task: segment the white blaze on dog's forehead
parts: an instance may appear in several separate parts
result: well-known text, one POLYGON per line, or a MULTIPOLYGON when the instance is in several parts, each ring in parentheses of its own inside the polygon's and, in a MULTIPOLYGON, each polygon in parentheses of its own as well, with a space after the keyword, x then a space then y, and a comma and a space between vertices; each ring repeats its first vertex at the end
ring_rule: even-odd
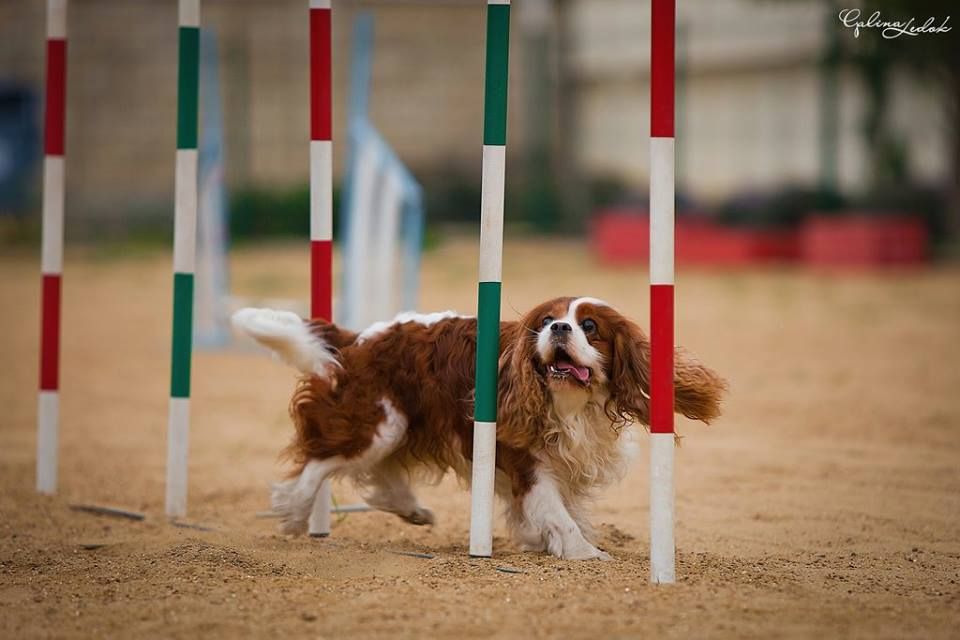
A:
POLYGON ((356 341, 358 345, 370 339, 383 334, 393 327, 402 324, 412 322, 428 327, 443 320, 455 318, 466 318, 469 316, 463 316, 451 310, 424 314, 409 311, 397 314, 392 320, 386 321, 380 321, 371 325, 360 333, 356 341))
POLYGON ((577 315, 577 310, 580 305, 587 304, 597 306, 610 307, 605 301, 591 297, 582 297, 574 300, 569 304, 566 320, 576 323, 577 315))

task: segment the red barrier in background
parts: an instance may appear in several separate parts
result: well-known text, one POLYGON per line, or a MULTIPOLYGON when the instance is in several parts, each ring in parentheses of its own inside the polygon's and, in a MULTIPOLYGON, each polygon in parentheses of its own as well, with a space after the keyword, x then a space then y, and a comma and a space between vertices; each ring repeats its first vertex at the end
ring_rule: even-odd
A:
POLYGON ((605 264, 623 266, 644 263, 649 259, 649 219, 647 215, 640 216, 625 210, 608 210, 594 216, 591 222, 589 240, 592 252, 605 264))
MULTIPOLYGON (((929 235, 923 220, 910 216, 880 216, 858 215, 829 216, 811 215, 796 229, 761 229, 724 226, 708 220, 678 217, 676 224, 676 263, 686 265, 713 266, 743 266, 801 262, 816 266, 861 266, 908 265, 925 263, 929 255, 929 235)), ((649 218, 631 209, 608 209, 594 216, 590 232, 591 249, 602 263, 613 266, 647 265, 649 253, 649 218)))
MULTIPOLYGON (((675 228, 676 240, 676 260, 678 264, 736 266, 765 262, 794 261, 798 256, 798 236, 795 230, 738 228, 722 226, 710 221, 678 218, 675 228)), ((644 264, 648 259, 648 217, 625 210, 608 210, 595 217, 590 234, 593 251, 604 264, 623 265, 644 264)))
POLYGON ((822 266, 858 266, 913 265, 925 262, 928 257, 929 234, 923 220, 909 216, 874 216, 864 215, 832 217, 814 215, 808 218, 801 227, 800 242, 801 258, 808 264, 822 266))

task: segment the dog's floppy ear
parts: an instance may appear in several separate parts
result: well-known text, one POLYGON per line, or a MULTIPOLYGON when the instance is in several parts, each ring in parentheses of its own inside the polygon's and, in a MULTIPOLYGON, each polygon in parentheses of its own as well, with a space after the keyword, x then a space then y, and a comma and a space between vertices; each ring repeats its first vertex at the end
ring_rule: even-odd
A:
POLYGON ((608 387, 610 391, 610 396, 605 405, 605 411, 613 422, 623 424, 631 421, 649 425, 649 395, 650 345, 646 335, 636 324, 622 316, 613 322, 612 351, 610 355, 608 387))
POLYGON ((499 362, 498 441, 517 448, 525 448, 531 445, 539 433, 546 410, 546 399, 544 386, 535 368, 536 332, 529 327, 526 318, 518 322, 501 323, 501 350, 499 362))

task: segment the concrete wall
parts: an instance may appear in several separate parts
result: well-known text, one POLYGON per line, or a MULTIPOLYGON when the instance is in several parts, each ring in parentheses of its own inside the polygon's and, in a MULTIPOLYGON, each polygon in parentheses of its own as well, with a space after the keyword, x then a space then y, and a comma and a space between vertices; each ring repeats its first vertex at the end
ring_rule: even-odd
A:
MULTIPOLYGON (((177 3, 172 0, 71 0, 69 13, 67 147, 68 215, 104 219, 162 213, 172 203, 176 112, 177 3)), ((358 2, 337 0, 334 16, 334 138, 337 175, 342 174, 348 92, 350 37, 354 15, 362 9, 374 12, 376 25, 371 111, 374 121, 406 162, 419 171, 454 165, 479 177, 482 139, 484 6, 482 2, 358 2)), ((221 51, 228 179, 231 185, 252 184, 268 187, 287 187, 306 183, 308 170, 309 100, 307 0, 203 0, 202 24, 217 31, 221 51)), ((0 77, 26 82, 42 93, 46 4, 38 0, 4 0, 0 5, 0 24, 15 29, 15 37, 0 37, 0 77)), ((511 91, 509 138, 520 135, 520 90, 511 91)), ((522 71, 515 54, 511 70, 513 87, 522 87, 522 71)))
MULTIPOLYGON (((824 46, 824 12, 820 3, 737 0, 687 0, 680 4, 678 47, 682 73, 678 86, 677 146, 679 179, 694 194, 715 198, 741 189, 815 180, 819 173, 819 57, 824 46)), ((72 0, 70 12, 67 160, 68 213, 72 217, 114 218, 169 212, 173 185, 176 67, 176 2, 172 0, 72 0)), ((337 174, 342 173, 351 25, 357 10, 371 9, 376 15, 376 46, 371 106, 373 119, 416 173, 452 166, 480 181, 484 7, 482 0, 447 0, 435 2, 337 0, 335 14, 335 153, 337 174)), ((551 96, 565 96, 564 104, 524 105, 529 90, 524 78, 523 13, 538 2, 521 0, 516 5, 511 62, 509 165, 515 184, 528 122, 546 118, 554 135, 554 157, 570 176, 614 175, 643 191, 648 173, 649 2, 636 0, 553 0, 552 43, 562 43, 550 53, 551 96)), ((221 48, 229 184, 289 187, 306 182, 308 145, 308 26, 305 0, 203 0, 203 24, 217 30, 221 48)), ((922 179, 942 179, 948 170, 948 127, 934 90, 903 73, 895 78, 891 119, 910 141, 911 170, 922 179)), ((44 1, 6 0, 0 3, 0 78, 18 78, 42 90, 44 25, 44 1)), ((868 177, 868 159, 859 132, 865 97, 856 77, 847 71, 840 76, 839 173, 841 187, 861 188, 868 177)))

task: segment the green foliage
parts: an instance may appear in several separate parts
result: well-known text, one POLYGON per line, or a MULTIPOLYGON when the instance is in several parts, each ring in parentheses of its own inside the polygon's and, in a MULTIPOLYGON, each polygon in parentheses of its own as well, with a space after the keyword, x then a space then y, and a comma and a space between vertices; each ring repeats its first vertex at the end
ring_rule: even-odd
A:
POLYGON ((281 190, 272 190, 254 187, 235 190, 231 195, 229 205, 229 218, 230 238, 235 241, 283 237, 308 237, 310 225, 309 214, 310 198, 309 185, 301 185, 291 189, 281 190))
POLYGON ((0 246, 8 246, 23 245, 40 247, 41 231, 39 216, 9 216, 0 216, 0 246))
POLYGON ((427 216, 430 223, 479 223, 481 192, 479 176, 469 175, 451 166, 438 172, 420 177, 423 186, 427 216))
POLYGON ((796 186, 791 186, 779 190, 742 194, 723 202, 718 208, 715 218, 721 223, 733 226, 768 228, 790 227, 798 225, 806 215, 812 212, 827 213, 836 212, 846 205, 846 199, 839 193, 828 189, 796 186))
POLYGON ((588 202, 590 210, 595 210, 616 205, 635 202, 639 202, 641 198, 636 194, 619 178, 612 176, 596 176, 589 181, 588 188, 588 202))
POLYGON ((541 233, 548 233, 555 232, 561 229, 563 223, 560 196, 555 186, 549 176, 542 176, 537 179, 529 181, 525 184, 520 198, 516 198, 519 202, 509 204, 511 209, 517 209, 516 216, 530 223, 534 230, 541 233))
POLYGON ((849 210, 876 216, 895 215, 911 215, 923 219, 934 241, 938 243, 946 239, 949 233, 948 202, 945 191, 917 185, 886 185, 872 190, 853 199, 849 210))

